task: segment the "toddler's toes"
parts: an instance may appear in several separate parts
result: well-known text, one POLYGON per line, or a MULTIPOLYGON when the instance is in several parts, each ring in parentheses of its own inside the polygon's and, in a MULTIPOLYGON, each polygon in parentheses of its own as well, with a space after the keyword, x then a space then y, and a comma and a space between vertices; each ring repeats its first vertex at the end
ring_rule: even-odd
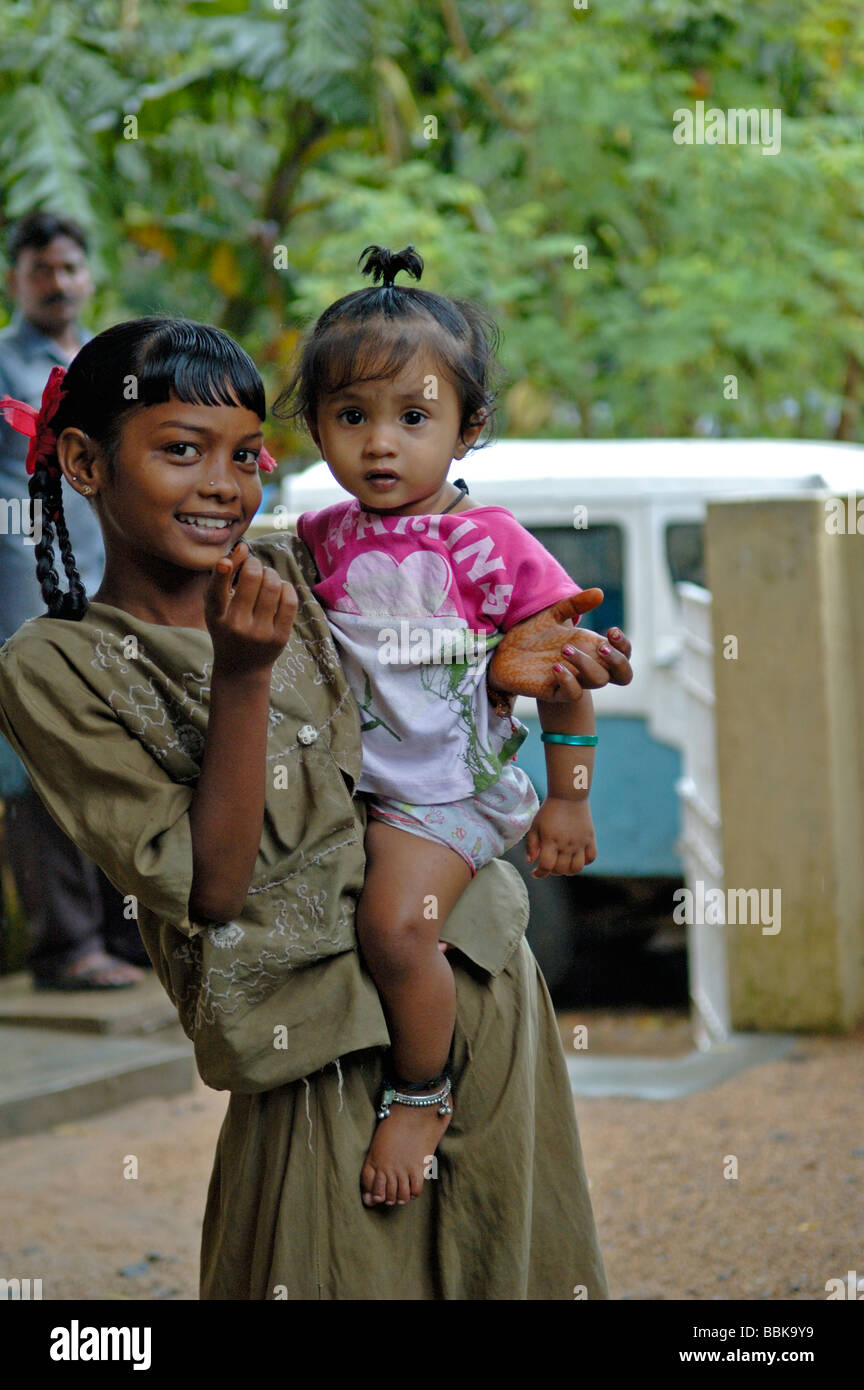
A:
POLYGON ((362 1199, 364 1204, 368 1207, 377 1206, 384 1198, 384 1176, 373 1163, 367 1160, 361 1172, 361 1186, 363 1194, 362 1199))
POLYGON ((377 1168, 371 1192, 373 1204, 378 1205, 386 1202, 387 1192, 387 1174, 383 1169, 377 1168))
POLYGON ((422 1169, 415 1169, 410 1175, 410 1194, 413 1199, 420 1196, 424 1187, 424 1173, 422 1169))
POLYGON ((376 1173, 375 1166, 367 1159, 362 1167, 360 1182, 363 1202, 367 1205, 372 1205, 372 1192, 374 1185, 376 1173))
POLYGON ((396 1174, 392 1171, 387 1174, 386 1185, 386 1205, 391 1206, 395 1205, 397 1197, 398 1187, 398 1180, 396 1174))
POLYGON ((411 1183, 409 1171, 402 1171, 397 1176, 397 1204, 401 1205, 406 1204, 411 1198, 411 1183))

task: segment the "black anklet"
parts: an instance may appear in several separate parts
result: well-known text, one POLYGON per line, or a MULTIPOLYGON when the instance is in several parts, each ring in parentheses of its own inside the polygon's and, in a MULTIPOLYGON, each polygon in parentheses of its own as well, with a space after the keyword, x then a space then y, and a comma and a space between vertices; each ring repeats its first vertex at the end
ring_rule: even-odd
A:
POLYGON ((410 1093, 417 1093, 431 1089, 436 1089, 443 1086, 449 1075, 449 1070, 445 1069, 440 1075, 423 1082, 412 1083, 406 1082, 399 1078, 394 1077, 388 1084, 401 1092, 410 1093))

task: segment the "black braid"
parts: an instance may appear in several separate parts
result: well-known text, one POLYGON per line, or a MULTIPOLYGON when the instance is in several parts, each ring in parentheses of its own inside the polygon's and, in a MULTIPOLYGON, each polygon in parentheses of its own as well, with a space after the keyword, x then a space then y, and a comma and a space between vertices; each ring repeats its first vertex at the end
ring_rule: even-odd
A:
POLYGON ((62 615, 78 622, 88 610, 88 604, 86 591, 78 571, 71 545, 63 505, 61 483, 59 509, 55 525, 60 546, 61 554, 69 585, 69 591, 64 597, 64 606, 67 610, 62 615))
POLYGON ((62 507, 62 485, 60 477, 51 471, 47 462, 40 459, 28 484, 31 500, 34 506, 34 523, 36 502, 41 503, 41 536, 35 547, 36 573, 43 599, 51 617, 80 620, 87 610, 86 593, 77 571, 62 507), (64 566, 71 587, 68 593, 62 592, 56 570, 53 541, 55 528, 59 540, 64 566), (56 509, 59 515, 56 522, 51 519, 56 509))

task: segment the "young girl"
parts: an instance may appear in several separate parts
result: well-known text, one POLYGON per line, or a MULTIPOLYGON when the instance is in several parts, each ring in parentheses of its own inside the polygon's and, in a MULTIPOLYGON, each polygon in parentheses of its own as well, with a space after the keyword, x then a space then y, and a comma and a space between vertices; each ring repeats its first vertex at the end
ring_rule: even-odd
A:
POLYGON ((362 267, 382 287, 360 290, 332 304, 314 326, 276 411, 303 417, 335 478, 356 499, 299 517, 298 533, 313 555, 320 577, 314 590, 325 609, 364 720, 361 791, 368 795, 367 875, 356 922, 366 963, 381 993, 390 1026, 393 1072, 383 1091, 379 1122, 360 1176, 366 1203, 404 1203, 420 1194, 432 1155, 453 1114, 448 1060, 455 1019, 454 974, 437 944, 442 926, 478 869, 526 836, 535 875, 577 873, 597 855, 588 799, 596 736, 590 695, 569 704, 538 701, 547 757, 549 793, 541 808, 527 775, 511 761, 527 731, 508 715, 491 710, 485 679, 490 650, 516 624, 578 592, 572 578, 502 506, 471 506, 464 483, 447 481, 451 461, 466 456, 491 416, 495 329, 475 306, 393 283, 400 269, 419 279, 423 262, 411 246, 399 254, 371 246, 362 267))

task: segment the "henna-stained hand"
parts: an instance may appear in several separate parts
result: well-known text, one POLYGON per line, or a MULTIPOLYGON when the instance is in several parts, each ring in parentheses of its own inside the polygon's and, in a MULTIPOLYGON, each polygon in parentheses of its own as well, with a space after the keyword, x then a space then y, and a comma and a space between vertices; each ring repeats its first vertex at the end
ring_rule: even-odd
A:
POLYGON ((551 702, 573 701, 579 699, 583 689, 596 689, 610 683, 627 685, 634 675, 629 660, 632 645, 619 629, 610 629, 606 637, 588 630, 574 627, 570 619, 594 609, 603 601, 603 590, 591 588, 559 602, 514 626, 496 648, 487 674, 490 690, 525 695, 551 702))

